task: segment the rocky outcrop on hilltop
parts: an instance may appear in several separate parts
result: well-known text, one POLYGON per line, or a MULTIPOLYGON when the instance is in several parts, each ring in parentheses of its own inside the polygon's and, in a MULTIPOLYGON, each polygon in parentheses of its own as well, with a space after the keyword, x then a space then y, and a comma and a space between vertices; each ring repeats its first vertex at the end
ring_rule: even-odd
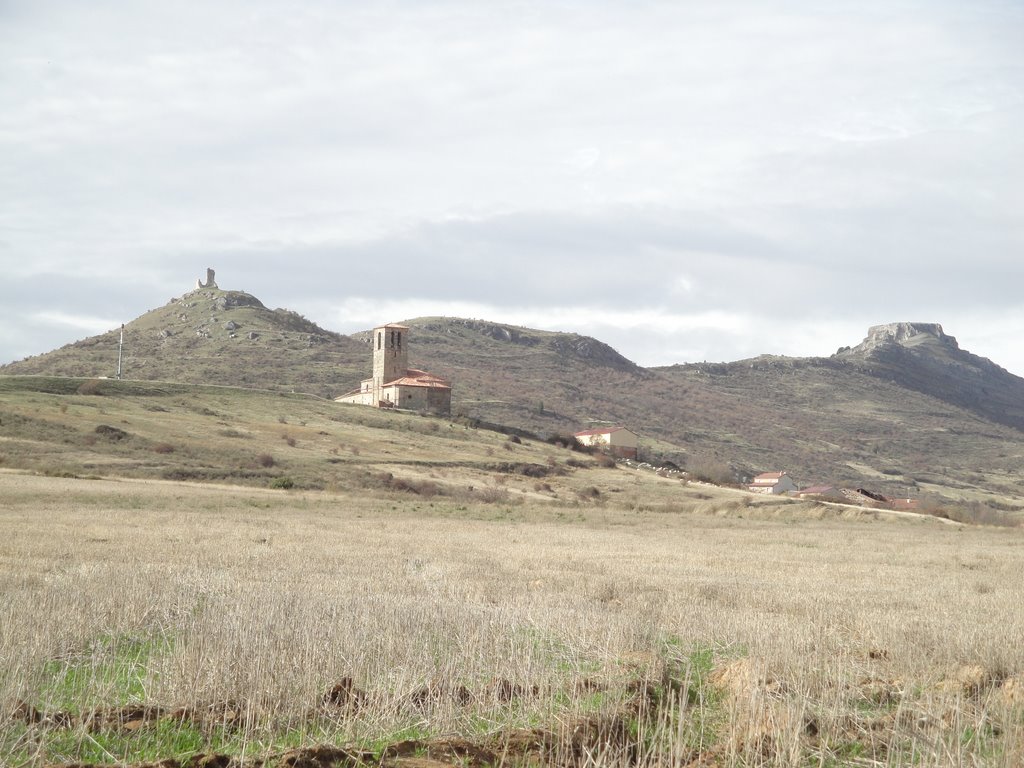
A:
POLYGON ((907 346, 912 346, 916 340, 931 339, 937 341, 953 349, 959 349, 959 345, 954 337, 945 334, 940 323, 897 322, 869 327, 867 337, 855 347, 842 349, 838 354, 848 353, 853 354, 868 354, 881 347, 891 344, 897 344, 907 346))
POLYGON ((1024 430, 1024 379, 1010 373, 988 359, 961 349, 956 339, 944 332, 941 325, 936 323, 898 322, 870 327, 865 339, 857 346, 840 349, 831 359, 852 364, 869 374, 965 408, 994 421, 1024 430))

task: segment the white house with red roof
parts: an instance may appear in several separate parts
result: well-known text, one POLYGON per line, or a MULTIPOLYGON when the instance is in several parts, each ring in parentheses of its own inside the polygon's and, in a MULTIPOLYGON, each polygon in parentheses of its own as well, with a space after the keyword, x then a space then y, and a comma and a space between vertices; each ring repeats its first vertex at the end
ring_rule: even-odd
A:
POLYGON ((788 475, 784 470, 780 472, 767 472, 757 475, 747 487, 750 492, 764 494, 781 494, 798 490, 798 486, 788 475))
POLYGON ((598 447, 615 457, 636 459, 638 454, 638 435, 622 426, 613 426, 586 430, 574 433, 577 441, 583 445, 598 447))
POLYGON ((451 384, 447 380, 425 371, 408 367, 408 327, 396 324, 387 324, 374 329, 371 338, 373 349, 373 376, 362 381, 359 388, 336 398, 335 402, 359 404, 382 408, 396 408, 448 415, 451 410, 451 384))

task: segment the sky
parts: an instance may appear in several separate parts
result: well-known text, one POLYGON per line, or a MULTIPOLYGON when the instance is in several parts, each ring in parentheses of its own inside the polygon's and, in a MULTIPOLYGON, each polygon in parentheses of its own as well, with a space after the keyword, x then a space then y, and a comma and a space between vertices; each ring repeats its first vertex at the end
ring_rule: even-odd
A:
POLYGON ((593 335, 642 365, 735 360, 762 354, 827 355, 861 340, 871 325, 900 321, 937 322, 965 348, 1024 376, 1024 4, 1017 0, 734 0, 489 2, 485 0, 362 2, 339 0, 160 0, 0 0, 0 364, 112 329, 188 291, 213 266, 220 288, 249 291, 270 307, 288 307, 332 331, 347 333, 425 315, 464 317, 593 335))

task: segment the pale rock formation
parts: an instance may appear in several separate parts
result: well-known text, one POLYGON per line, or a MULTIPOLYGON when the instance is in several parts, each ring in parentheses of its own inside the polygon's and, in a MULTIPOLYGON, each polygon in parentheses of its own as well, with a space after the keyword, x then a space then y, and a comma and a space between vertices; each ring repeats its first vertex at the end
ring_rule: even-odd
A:
POLYGON ((897 322, 869 327, 867 336, 861 343, 853 347, 842 347, 836 354, 842 357, 867 357, 876 351, 895 345, 907 348, 912 348, 924 344, 937 349, 943 349, 948 352, 959 351, 959 346, 955 337, 945 334, 939 323, 897 322))

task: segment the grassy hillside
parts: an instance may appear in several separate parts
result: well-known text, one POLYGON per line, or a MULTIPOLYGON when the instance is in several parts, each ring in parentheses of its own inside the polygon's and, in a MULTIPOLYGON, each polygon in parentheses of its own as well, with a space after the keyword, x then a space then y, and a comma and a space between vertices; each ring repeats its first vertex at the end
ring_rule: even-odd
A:
MULTIPOLYGON (((243 292, 199 288, 126 324, 122 366, 123 378, 249 387, 310 393, 329 398, 346 392, 369 374, 370 350, 352 338, 323 329, 293 311, 266 308, 257 298, 243 292)), ((19 375, 54 375, 78 377, 114 377, 117 370, 119 330, 112 331, 70 344, 53 351, 0 367, 0 373, 19 375)))
POLYGON ((803 485, 826 483, 877 489, 892 496, 916 496, 933 493, 967 501, 985 501, 1016 510, 1024 507, 1024 450, 1019 429, 990 421, 965 408, 883 378, 843 360, 764 357, 728 364, 696 364, 643 370, 603 348, 597 354, 581 354, 574 341, 591 350, 587 339, 471 321, 425 318, 411 321, 411 344, 433 370, 442 371, 456 382, 456 410, 499 423, 513 424, 540 432, 572 431, 593 423, 623 423, 643 435, 642 452, 694 468, 728 465, 741 477, 769 470, 787 470, 803 485))
MULTIPOLYGON (((1024 466, 1018 417, 1024 410, 1024 381, 958 348, 952 337, 919 334, 902 344, 875 343, 816 360, 763 357, 729 364, 692 364, 644 370, 596 339, 466 319, 430 317, 410 320, 410 362, 452 380, 454 415, 546 434, 572 433, 589 425, 624 424, 642 435, 641 451, 646 457, 669 460, 708 475, 740 479, 767 470, 786 470, 800 483, 864 487, 893 496, 940 496, 966 504, 985 504, 1014 514, 1024 510, 1024 466)), ((248 387, 331 398, 355 386, 370 371, 369 333, 344 336, 321 329, 293 312, 267 309, 249 294, 203 288, 134 320, 126 329, 125 378, 248 387)), ((116 364, 117 335, 113 332, 0 368, 0 373, 78 376, 111 375, 116 364)))
POLYGON ((108 476, 207 481, 303 489, 406 491, 417 495, 504 499, 514 494, 550 496, 548 477, 565 493, 573 490, 575 470, 596 466, 594 458, 541 443, 513 442, 505 435, 439 419, 338 404, 311 396, 196 385, 41 377, 1 377, 0 382, 0 460, 4 466, 66 477, 108 476))

